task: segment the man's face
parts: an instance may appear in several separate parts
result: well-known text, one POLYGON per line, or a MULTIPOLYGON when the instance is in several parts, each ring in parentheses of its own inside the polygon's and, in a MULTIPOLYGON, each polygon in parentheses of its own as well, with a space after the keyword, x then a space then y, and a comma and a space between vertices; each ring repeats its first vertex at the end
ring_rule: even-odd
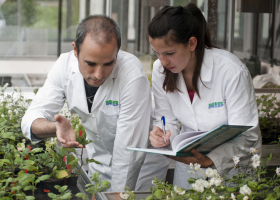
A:
POLYGON ((112 72, 115 62, 116 62, 118 50, 117 45, 117 41, 115 37, 111 39, 110 43, 105 43, 105 42, 101 45, 96 42, 88 32, 83 42, 80 46, 80 51, 78 55, 77 50, 74 42, 72 43, 74 50, 75 55, 78 59, 79 69, 87 84, 93 87, 98 87, 102 85, 112 72))

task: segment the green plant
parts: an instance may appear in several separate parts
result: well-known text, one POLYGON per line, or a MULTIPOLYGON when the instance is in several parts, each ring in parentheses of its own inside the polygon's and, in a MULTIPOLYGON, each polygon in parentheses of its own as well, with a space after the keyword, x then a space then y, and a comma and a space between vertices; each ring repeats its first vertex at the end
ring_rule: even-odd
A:
POLYGON ((120 196, 122 199, 131 200, 136 200, 136 197, 133 191, 130 190, 129 187, 126 186, 125 188, 125 192, 121 192, 120 195, 120 196))
MULTIPOLYGON (((91 140, 86 140, 87 136, 84 128, 82 124, 81 118, 77 114, 73 113, 70 112, 67 106, 67 104, 66 102, 60 112, 60 114, 64 116, 69 120, 72 127, 75 131, 76 135, 76 141, 84 147, 88 144, 92 142, 91 140), (81 130, 82 134, 80 136, 80 132, 81 130)), ((78 162, 79 160, 81 161, 79 169, 77 169, 73 176, 79 175, 81 167, 86 164, 93 162, 97 164, 101 164, 99 162, 93 159, 86 159, 86 163, 84 163, 83 158, 84 148, 81 148, 81 154, 78 154, 74 148, 64 148, 66 151, 75 153, 75 154, 81 158, 77 159, 73 156, 74 155, 68 154, 67 159, 67 165, 71 165, 71 170, 72 170, 78 166, 78 162)))
POLYGON ((198 200, 203 199, 207 200, 222 199, 242 200, 261 199, 271 200, 280 198, 280 168, 276 168, 274 176, 267 176, 268 171, 267 164, 271 161, 272 155, 268 157, 264 165, 260 165, 260 156, 256 153, 256 149, 252 148, 250 150, 252 154, 251 161, 253 161, 246 164, 241 163, 238 155, 234 156, 233 160, 236 166, 235 167, 238 173, 230 179, 226 179, 226 176, 220 177, 216 170, 210 168, 206 169, 204 178, 199 177, 196 175, 203 173, 200 168, 200 164, 190 164, 191 171, 187 173, 195 174, 197 178, 191 178, 187 181, 192 185, 192 189, 186 190, 161 181, 156 178, 154 179, 153 183, 156 187, 151 188, 152 194, 145 199, 148 200, 156 200, 160 199, 185 200, 189 199, 198 200))
POLYGON ((49 193, 48 192, 48 196, 52 199, 57 200, 64 200, 71 199, 72 195, 71 191, 66 189, 69 187, 67 186, 62 186, 62 187, 58 185, 53 186, 62 194, 57 195, 59 194, 49 193))
POLYGON ((264 94, 256 98, 258 109, 259 116, 260 128, 262 133, 262 137, 265 138, 269 137, 274 139, 271 141, 276 141, 278 138, 280 134, 279 124, 280 120, 279 121, 280 113, 280 103, 277 99, 275 94, 268 94, 266 95, 264 94))
MULTIPOLYGON (((24 199, 33 199, 37 183, 43 180, 50 180, 66 178, 73 176, 79 175, 81 167, 85 164, 82 158, 84 149, 82 148, 81 154, 77 154, 74 148, 67 148, 57 147, 57 138, 51 138, 44 141, 40 145, 31 143, 21 132, 21 120, 31 101, 32 100, 25 100, 19 88, 14 88, 11 95, 4 93, 8 85, 7 84, 3 87, 0 87, 0 157, 0 167, 1 171, 0 176, 0 195, 1 199, 9 198, 24 199), (24 195, 23 190, 33 190, 33 197, 24 195), (14 173, 16 168, 23 169, 18 174, 14 173), (71 165, 70 169, 74 171, 74 173, 69 173, 67 166, 71 165), (80 158, 77 158, 68 152, 76 153, 80 158), (79 169, 78 167, 78 161, 82 161, 79 169), (43 148, 35 148, 38 146, 43 146, 43 148), (32 146, 31 150, 26 146, 32 146), (41 175, 46 172, 46 175, 41 175)), ((72 126, 76 132, 77 141, 84 146, 93 141, 87 141, 85 131, 80 118, 77 114, 71 114, 67 107, 66 102, 60 114, 61 114, 68 118, 72 126), (83 131, 83 135, 79 135, 79 131, 83 131)), ((96 185, 97 191, 102 188, 107 187, 106 182, 99 181, 96 185)), ((99 164, 101 164, 93 159, 86 159, 87 163, 92 162, 99 164)), ((35 88, 34 92, 35 94, 39 91, 35 88)), ((88 190, 94 191, 91 186, 88 190)))
MULTIPOLYGON (((91 183, 86 185, 86 187, 89 187, 85 190, 90 193, 93 197, 96 196, 97 193, 105 190, 105 189, 110 187, 110 182, 105 180, 101 181, 99 177, 100 175, 101 174, 97 172, 92 174, 92 179, 90 180, 94 182, 94 184, 91 183)), ((83 199, 85 198, 85 194, 81 193, 76 194, 77 197, 82 197, 83 199)))
POLYGON ((27 109, 30 104, 31 100, 29 99, 25 99, 22 94, 20 88, 13 88, 14 92, 10 95, 5 93, 6 88, 7 89, 8 84, 6 84, 2 87, 0 87, 0 129, 1 133, 0 138, 2 138, 4 143, 10 143, 16 145, 17 142, 20 141, 25 138, 21 131, 21 120, 27 109))
POLYGON ((44 181, 50 178, 50 175, 42 175, 37 178, 36 178, 35 174, 31 174, 27 173, 24 171, 20 171, 17 178, 18 184, 21 188, 25 191, 31 190, 33 195, 34 196, 27 196, 26 199, 31 200, 35 199, 34 195, 36 187, 39 182, 44 181))

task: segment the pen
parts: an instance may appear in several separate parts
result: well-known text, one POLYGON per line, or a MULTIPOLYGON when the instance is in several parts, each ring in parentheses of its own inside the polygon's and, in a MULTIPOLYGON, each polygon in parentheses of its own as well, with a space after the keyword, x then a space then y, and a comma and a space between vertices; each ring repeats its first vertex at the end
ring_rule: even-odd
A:
MULTIPOLYGON (((163 115, 161 119, 162 123, 162 128, 164 136, 167 134, 165 134, 165 118, 163 115)), ((164 140, 166 144, 166 141, 165 136, 164 139, 164 140)))

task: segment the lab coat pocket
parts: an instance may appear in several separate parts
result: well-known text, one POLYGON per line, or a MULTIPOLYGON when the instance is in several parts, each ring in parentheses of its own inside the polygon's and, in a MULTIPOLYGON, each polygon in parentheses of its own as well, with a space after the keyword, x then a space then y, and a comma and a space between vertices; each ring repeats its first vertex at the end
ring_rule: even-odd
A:
POLYGON ((105 106, 101 108, 100 122, 101 121, 103 123, 106 128, 105 129, 109 131, 107 134, 109 133, 114 134, 116 133, 117 123, 117 121, 119 117, 119 108, 117 105, 116 107, 112 106, 105 106))

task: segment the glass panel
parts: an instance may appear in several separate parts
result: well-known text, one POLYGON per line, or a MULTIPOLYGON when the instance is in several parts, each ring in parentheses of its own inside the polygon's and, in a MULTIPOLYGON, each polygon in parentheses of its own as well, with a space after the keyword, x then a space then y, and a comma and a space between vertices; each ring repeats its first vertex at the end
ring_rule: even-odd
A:
MULTIPOLYGON (((243 46, 244 38, 244 13, 236 11, 236 8, 235 10, 235 14, 234 31, 234 50, 237 51, 243 52, 244 50, 243 46)), ((236 3, 237 5, 237 0, 236 3)))
MULTIPOLYGON (((57 56, 58 23, 58 0, 44 0, 40 1, 30 0, 7 0, 1 5, 0 18, 0 57, 7 57, 11 56, 22 57, 42 57, 57 56)), ((70 51, 72 48, 71 42, 74 40, 76 27, 79 21, 79 0, 64 0, 62 4, 62 52, 70 51)))
POLYGON ((227 19, 226 8, 227 4, 226 1, 222 0, 218 0, 218 6, 217 10, 218 14, 217 20, 218 18, 217 25, 217 45, 219 48, 226 49, 226 39, 227 23, 227 19))
POLYGON ((269 49, 270 43, 269 38, 270 20, 270 14, 266 13, 263 13, 259 15, 260 22, 259 23, 260 28, 259 29, 259 39, 258 50, 258 54, 261 60, 267 60, 267 62, 270 58, 270 47, 269 49))
POLYGON ((275 25, 275 40, 274 53, 274 57, 276 60, 278 67, 280 64, 280 0, 279 0, 277 1, 276 2, 276 8, 275 25))

